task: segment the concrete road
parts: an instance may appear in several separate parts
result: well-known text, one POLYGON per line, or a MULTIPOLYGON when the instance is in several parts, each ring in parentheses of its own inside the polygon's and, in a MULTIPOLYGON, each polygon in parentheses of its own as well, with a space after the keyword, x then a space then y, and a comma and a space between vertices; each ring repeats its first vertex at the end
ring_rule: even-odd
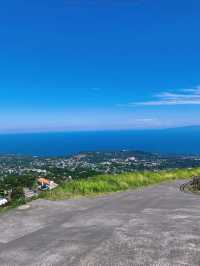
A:
POLYGON ((179 186, 183 181, 178 181, 145 188, 140 190, 124 192, 95 198, 54 202, 38 200, 31 203, 31 208, 27 210, 15 210, 0 216, 0 265, 19 266, 43 265, 48 266, 59 265, 88 266, 99 265, 104 266, 131 265, 159 265, 163 266, 180 265, 200 265, 200 196, 179 192, 179 186))

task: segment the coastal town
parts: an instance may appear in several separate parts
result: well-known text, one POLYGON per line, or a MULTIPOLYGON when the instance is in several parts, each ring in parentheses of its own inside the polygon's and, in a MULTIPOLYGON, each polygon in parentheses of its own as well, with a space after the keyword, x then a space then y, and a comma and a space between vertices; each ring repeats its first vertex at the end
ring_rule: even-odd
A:
POLYGON ((123 151, 105 152, 83 152, 76 155, 61 157, 45 157, 31 156, 9 155, 4 155, 0 156, 0 206, 4 206, 13 200, 21 200, 26 201, 39 195, 42 191, 51 190, 64 182, 68 182, 74 179, 80 179, 89 178, 96 175, 105 174, 117 174, 126 172, 145 171, 156 171, 170 169, 200 167, 200 156, 163 155, 138 151, 134 151, 122 150, 123 151))
POLYGON ((62 174, 62 180, 73 178, 72 179, 89 177, 91 175, 104 173, 108 173, 112 174, 132 171, 145 170, 155 170, 170 169, 188 167, 196 167, 200 166, 200 156, 180 155, 164 155, 146 152, 122 150, 123 151, 105 152, 83 152, 76 155, 61 157, 49 157, 31 156, 9 155, 4 155, 0 156, 0 177, 1 179, 9 175, 30 175, 38 177, 39 176, 47 176, 55 178, 62 174))

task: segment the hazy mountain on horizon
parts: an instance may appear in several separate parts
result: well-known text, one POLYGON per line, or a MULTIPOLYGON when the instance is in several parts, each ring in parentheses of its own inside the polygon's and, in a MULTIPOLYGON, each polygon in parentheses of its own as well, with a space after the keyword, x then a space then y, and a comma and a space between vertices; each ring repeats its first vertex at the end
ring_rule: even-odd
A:
POLYGON ((3 132, 1 133, 0 131, 0 136, 3 135, 20 135, 41 134, 69 134, 73 133, 77 134, 81 133, 104 132, 116 132, 135 131, 171 131, 175 130, 173 131, 179 130, 177 131, 184 130, 200 130, 200 125, 191 125, 189 126, 179 126, 175 127, 159 128, 139 128, 121 129, 111 129, 93 130, 67 131, 44 131, 38 132, 40 131, 26 132, 3 132))

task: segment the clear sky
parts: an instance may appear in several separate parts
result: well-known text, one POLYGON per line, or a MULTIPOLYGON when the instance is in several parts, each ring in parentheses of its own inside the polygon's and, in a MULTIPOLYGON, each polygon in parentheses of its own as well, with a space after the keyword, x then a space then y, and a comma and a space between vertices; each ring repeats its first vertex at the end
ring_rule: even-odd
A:
POLYGON ((124 129, 135 128, 158 128, 191 125, 200 125, 200 15, 200 0, 161 0, 157 1, 145 0, 114 0, 110 1, 64 0, 12 0, 0 2, 0 132, 19 132, 73 130, 124 129))

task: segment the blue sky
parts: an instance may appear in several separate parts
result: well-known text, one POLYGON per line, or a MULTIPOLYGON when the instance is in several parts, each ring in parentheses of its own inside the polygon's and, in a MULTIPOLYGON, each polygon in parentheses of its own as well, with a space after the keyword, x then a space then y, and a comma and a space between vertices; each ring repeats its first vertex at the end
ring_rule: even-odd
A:
POLYGON ((190 125, 200 125, 200 37, 199 33, 200 23, 200 1, 163 0, 159 1, 143 0, 117 1, 100 1, 28 0, 8 1, 1 1, 0 8, 0 132, 18 132, 76 130, 91 130, 145 128, 160 128, 190 125))

